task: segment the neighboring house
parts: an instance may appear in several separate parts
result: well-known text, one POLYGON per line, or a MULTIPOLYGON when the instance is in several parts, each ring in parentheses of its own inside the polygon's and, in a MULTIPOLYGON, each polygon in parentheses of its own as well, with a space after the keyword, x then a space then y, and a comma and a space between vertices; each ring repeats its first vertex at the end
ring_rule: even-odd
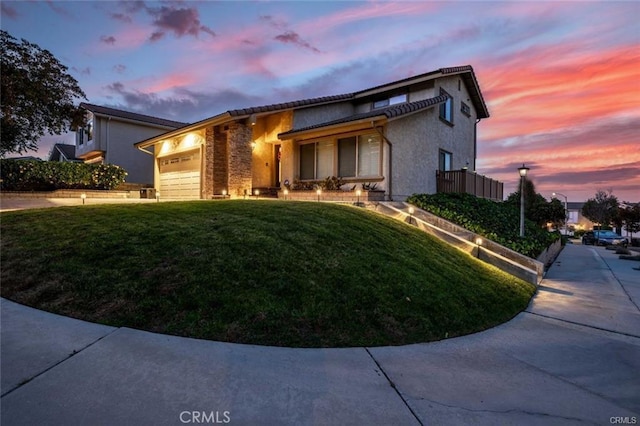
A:
POLYGON ((476 127, 478 122, 489 115, 472 66, 442 69, 352 93, 228 111, 193 124, 135 143, 137 148, 153 155, 155 171, 154 185, 165 198, 210 198, 225 192, 232 196, 250 195, 255 188, 283 188, 284 184, 299 181, 311 183, 332 176, 341 177, 348 188, 375 183, 377 188, 385 191, 386 199, 402 200, 414 193, 436 193, 436 171, 476 169, 476 127))
POLYGON ((589 220, 582 215, 582 209, 585 203, 586 202, 567 202, 567 226, 571 231, 571 229, 580 230, 589 230, 593 229, 594 223, 589 220))
POLYGON ((128 174, 126 181, 130 183, 151 184, 154 180, 154 162, 152 158, 136 149, 133 144, 142 139, 149 138, 186 125, 185 123, 85 103, 79 105, 86 110, 87 118, 87 126, 76 130, 76 157, 87 163, 105 163, 118 165, 126 170, 128 174))
POLYGON ((49 155, 48 161, 65 162, 81 162, 83 161, 75 156, 76 147, 73 145, 57 143, 53 147, 49 155))

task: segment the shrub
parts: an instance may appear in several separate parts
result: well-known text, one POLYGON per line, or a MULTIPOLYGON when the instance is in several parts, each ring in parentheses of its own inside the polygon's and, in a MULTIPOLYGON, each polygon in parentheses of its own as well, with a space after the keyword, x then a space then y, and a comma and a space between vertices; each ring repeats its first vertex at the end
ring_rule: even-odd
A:
POLYGON ((7 159, 1 159, 0 164, 0 188, 4 190, 25 191, 46 191, 60 189, 101 189, 106 190, 113 189, 124 182, 127 174, 125 170, 116 165, 74 163, 66 162, 30 161, 7 159))
POLYGON ((520 214, 518 209, 505 202, 496 202, 467 194, 449 193, 441 193, 437 194, 414 194, 406 201, 416 206, 461 226, 486 238, 534 259, 561 236, 556 232, 552 233, 540 228, 530 221, 525 219, 525 238, 520 238, 519 233, 520 214))

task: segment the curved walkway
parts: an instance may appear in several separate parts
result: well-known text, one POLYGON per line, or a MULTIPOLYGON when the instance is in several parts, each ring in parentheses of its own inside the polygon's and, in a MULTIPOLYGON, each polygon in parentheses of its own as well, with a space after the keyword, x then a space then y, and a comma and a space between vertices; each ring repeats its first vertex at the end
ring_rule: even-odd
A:
POLYGON ((217 424, 248 425, 379 425, 497 424, 532 425, 609 424, 614 421, 640 422, 640 271, 632 270, 639 262, 623 261, 605 248, 568 245, 548 273, 528 309, 507 323, 481 333, 433 343, 394 347, 329 349, 294 349, 241 345, 174 337, 124 328, 106 327, 42 312, 1 299, 1 425, 146 425, 217 424))

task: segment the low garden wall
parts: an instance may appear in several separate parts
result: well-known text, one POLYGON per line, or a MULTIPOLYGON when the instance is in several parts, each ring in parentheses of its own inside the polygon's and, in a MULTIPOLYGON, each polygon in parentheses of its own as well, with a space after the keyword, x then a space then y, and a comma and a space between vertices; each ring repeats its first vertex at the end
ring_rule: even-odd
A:
POLYGON ((132 198, 130 199, 140 198, 140 192, 136 190, 127 191, 111 190, 86 190, 62 189, 61 190, 47 191, 0 191, 0 197, 5 198, 21 198, 25 199, 46 198, 76 198, 80 199, 82 194, 85 194, 86 198, 108 198, 112 199, 121 198, 132 198))
POLYGON ((329 201, 354 203, 358 202, 377 202, 384 201, 385 193, 384 191, 362 191, 360 196, 358 197, 355 191, 345 191, 341 190, 333 191, 323 191, 319 194, 313 190, 291 190, 286 195, 281 191, 278 192, 278 198, 290 200, 313 201, 329 201))
POLYGON ((412 224, 422 230, 437 237, 458 248, 510 274, 536 285, 542 280, 544 273, 544 263, 540 261, 521 254, 476 234, 460 226, 418 208, 414 208, 414 214, 408 214, 410 205, 406 203, 397 203, 387 202, 375 206, 375 210, 381 213, 412 224), (478 239, 482 240, 481 244, 477 244, 478 239))

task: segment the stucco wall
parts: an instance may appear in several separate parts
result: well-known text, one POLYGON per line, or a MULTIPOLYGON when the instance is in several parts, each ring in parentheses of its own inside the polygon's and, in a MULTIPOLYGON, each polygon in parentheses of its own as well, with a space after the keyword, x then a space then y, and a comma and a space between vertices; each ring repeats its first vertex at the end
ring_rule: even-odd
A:
POLYGON ((463 83, 458 91, 458 76, 437 79, 433 92, 439 94, 439 88, 443 87, 453 98, 453 125, 443 122, 439 117, 439 106, 392 121, 387 126, 387 137, 393 145, 392 160, 392 195, 394 200, 403 200, 414 193, 436 193, 435 175, 439 165, 439 153, 441 149, 452 153, 452 170, 461 169, 469 163, 468 168, 473 170, 475 165, 474 150, 474 130, 476 114, 463 83), (471 107, 471 116, 468 117, 461 112, 461 100, 471 107))
POLYGON ((343 102, 341 103, 337 103, 301 109, 294 112, 293 117, 293 128, 297 129, 349 116, 355 114, 354 106, 349 102, 343 102))
POLYGON ((128 172, 126 181, 132 183, 150 184, 154 182, 154 157, 143 152, 134 147, 134 143, 165 133, 168 129, 121 121, 114 118, 110 119, 99 116, 94 116, 93 140, 78 145, 78 138, 76 138, 76 155, 80 156, 92 151, 106 151, 104 162, 118 165, 128 172))

